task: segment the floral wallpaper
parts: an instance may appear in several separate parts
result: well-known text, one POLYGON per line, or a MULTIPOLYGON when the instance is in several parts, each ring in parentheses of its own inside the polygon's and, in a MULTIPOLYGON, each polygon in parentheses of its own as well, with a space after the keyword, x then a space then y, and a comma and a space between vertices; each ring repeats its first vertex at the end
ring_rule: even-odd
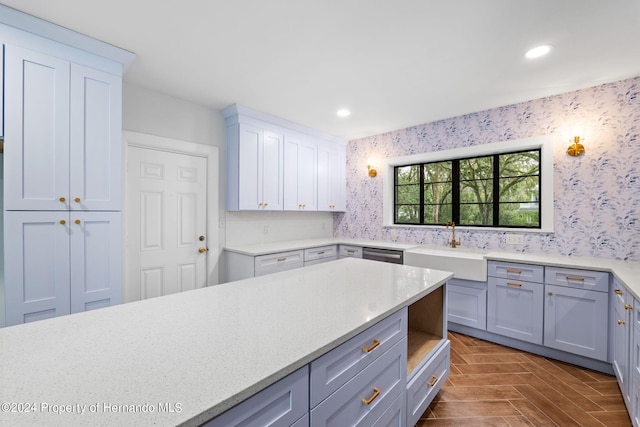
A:
POLYGON ((382 180, 389 177, 379 175, 374 179, 367 177, 366 160, 371 157, 379 159, 547 135, 557 138, 554 142, 554 233, 516 232, 524 235, 524 245, 506 244, 506 231, 474 230, 455 230, 465 247, 537 253, 597 257, 640 261, 640 77, 632 79, 452 118, 352 141, 347 145, 347 211, 334 215, 334 236, 425 244, 445 245, 451 232, 445 228, 383 227, 382 180), (570 145, 576 126, 581 127, 586 154, 576 158, 566 155, 566 148, 570 145))

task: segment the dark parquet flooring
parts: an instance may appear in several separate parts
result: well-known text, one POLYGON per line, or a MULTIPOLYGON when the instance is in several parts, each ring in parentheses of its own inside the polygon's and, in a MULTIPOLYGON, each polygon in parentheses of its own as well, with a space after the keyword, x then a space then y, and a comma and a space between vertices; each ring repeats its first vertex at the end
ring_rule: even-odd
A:
POLYGON ((455 333, 450 332, 451 348, 451 372, 450 377, 415 427, 518 426, 611 426, 627 427, 631 424, 615 377, 455 333))

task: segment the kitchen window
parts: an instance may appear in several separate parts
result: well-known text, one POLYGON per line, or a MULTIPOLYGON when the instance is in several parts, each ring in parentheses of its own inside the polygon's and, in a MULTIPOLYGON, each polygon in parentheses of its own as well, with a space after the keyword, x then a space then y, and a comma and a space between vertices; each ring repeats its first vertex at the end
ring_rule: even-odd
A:
POLYGON ((452 221, 459 226, 505 228, 541 229, 541 191, 542 187, 541 158, 542 152, 541 148, 498 153, 473 157, 466 157, 393 166, 394 186, 394 225, 441 225, 452 221))

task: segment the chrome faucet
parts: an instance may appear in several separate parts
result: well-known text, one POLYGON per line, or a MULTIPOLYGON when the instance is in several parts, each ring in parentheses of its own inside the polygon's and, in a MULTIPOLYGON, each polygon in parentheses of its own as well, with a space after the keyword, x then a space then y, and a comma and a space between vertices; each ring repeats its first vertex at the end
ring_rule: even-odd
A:
POLYGON ((459 238, 456 242, 455 237, 455 223, 453 222, 447 222, 445 225, 448 230, 449 226, 451 226, 452 230, 452 234, 451 238, 448 242, 447 244, 453 248, 457 248, 456 247, 461 245, 459 238))

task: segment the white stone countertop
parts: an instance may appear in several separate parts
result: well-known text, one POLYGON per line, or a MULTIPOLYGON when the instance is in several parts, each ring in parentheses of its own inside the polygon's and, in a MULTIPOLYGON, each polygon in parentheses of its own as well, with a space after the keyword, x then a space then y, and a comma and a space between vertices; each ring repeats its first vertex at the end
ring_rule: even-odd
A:
POLYGON ((417 246, 416 244, 371 240, 340 238, 329 237, 329 238, 306 239, 256 244, 231 246, 226 246, 224 250, 250 256, 256 256, 273 253, 291 251, 328 245, 341 244, 365 247, 371 247, 383 249, 406 250, 417 246))
POLYGON ((13 403, 15 409, 31 409, 30 413, 0 412, 0 426, 42 425, 53 426, 196 425, 213 417, 303 366, 392 313, 414 302, 438 287, 452 276, 446 272, 351 258, 118 306, 0 329, 0 402, 13 403), (128 405, 139 405, 136 412, 121 412, 128 405), (173 412, 159 410, 161 403, 165 409, 171 405, 173 412))

